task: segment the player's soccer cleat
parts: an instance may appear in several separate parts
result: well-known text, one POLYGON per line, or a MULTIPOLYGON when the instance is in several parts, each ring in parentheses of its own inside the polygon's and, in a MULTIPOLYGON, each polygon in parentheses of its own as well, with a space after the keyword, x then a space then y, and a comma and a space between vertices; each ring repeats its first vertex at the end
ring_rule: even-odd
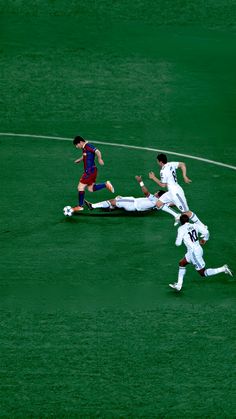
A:
POLYGON ((93 208, 92 203, 88 202, 90 201, 84 200, 84 202, 88 208, 89 210, 93 210, 93 208))
POLYGON ((181 287, 176 283, 172 284, 169 284, 169 286, 179 292, 181 289, 181 287))
POLYGON ((84 209, 84 208, 80 206, 76 206, 72 208, 73 212, 77 212, 85 210, 84 209))
POLYGON ((106 187, 110 192, 114 193, 115 191, 113 186, 109 180, 107 181, 106 181, 105 185, 106 183, 106 187))
POLYGON ((233 273, 230 269, 226 263, 224 266, 225 270, 225 274, 229 274, 232 278, 233 274, 233 273))
POLYGON ((174 226, 177 226, 179 224, 180 216, 181 215, 177 215, 175 218, 174 226))

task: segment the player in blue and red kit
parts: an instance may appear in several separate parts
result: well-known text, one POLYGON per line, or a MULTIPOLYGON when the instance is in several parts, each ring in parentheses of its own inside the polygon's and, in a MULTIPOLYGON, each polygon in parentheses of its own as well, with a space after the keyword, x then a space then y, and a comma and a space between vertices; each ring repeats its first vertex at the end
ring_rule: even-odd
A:
POLYGON ((83 161, 84 167, 84 172, 79 181, 78 188, 78 206, 74 207, 73 210, 75 212, 83 210, 85 190, 86 186, 90 192, 94 192, 104 188, 107 188, 110 192, 114 193, 114 188, 110 181, 106 181, 105 183, 96 184, 97 170, 95 163, 95 157, 97 156, 100 165, 104 165, 101 153, 95 146, 88 142, 80 136, 76 136, 73 141, 73 143, 77 149, 81 149, 83 154, 79 159, 75 160, 77 164, 83 161))

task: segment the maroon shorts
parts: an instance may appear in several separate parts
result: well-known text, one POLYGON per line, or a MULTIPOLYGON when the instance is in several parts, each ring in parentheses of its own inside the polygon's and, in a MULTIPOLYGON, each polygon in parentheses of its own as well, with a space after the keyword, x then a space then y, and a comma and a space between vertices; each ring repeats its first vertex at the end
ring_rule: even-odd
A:
POLYGON ((91 185, 96 182, 97 173, 97 169, 96 167, 92 173, 87 173, 85 171, 80 179, 80 182, 87 185, 91 185))

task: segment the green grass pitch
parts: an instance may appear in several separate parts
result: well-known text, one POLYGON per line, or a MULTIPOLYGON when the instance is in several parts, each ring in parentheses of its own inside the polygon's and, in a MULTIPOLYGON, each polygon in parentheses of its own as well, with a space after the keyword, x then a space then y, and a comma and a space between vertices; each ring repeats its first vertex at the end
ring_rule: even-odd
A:
MULTIPOLYGON (((234 418, 236 413, 235 380, 236 292, 235 281, 222 274, 202 281, 192 267, 188 267, 182 292, 176 295, 167 285, 176 280, 179 261, 186 249, 175 247, 176 230, 169 215, 159 212, 142 215, 105 215, 84 213, 67 219, 62 214, 63 206, 77 204, 76 186, 83 167, 73 164, 79 153, 72 146, 72 138, 79 133, 98 145, 105 161, 104 167, 99 167, 99 181, 110 179, 116 188, 116 194, 141 196, 141 191, 133 176, 140 174, 151 191, 156 189, 147 176, 150 170, 158 171, 155 152, 144 148, 167 150, 170 160, 185 160, 192 183, 184 186, 189 205, 209 227, 211 237, 203 252, 208 267, 216 267, 226 263, 235 270, 235 169, 171 154, 177 153, 200 157, 235 167, 236 105, 236 5, 234 1, 161 1, 145 0, 101 1, 10 1, 1 4, 1 45, 0 170, 1 182, 0 261, 1 283, 0 304, 1 316, 0 417, 133 418, 234 418), (34 135, 67 138, 71 141, 34 137, 34 135), (24 137, 3 133, 32 134, 24 137), (124 144, 143 148, 123 148, 124 144)), ((92 202, 112 197, 107 190, 85 195, 92 202)))

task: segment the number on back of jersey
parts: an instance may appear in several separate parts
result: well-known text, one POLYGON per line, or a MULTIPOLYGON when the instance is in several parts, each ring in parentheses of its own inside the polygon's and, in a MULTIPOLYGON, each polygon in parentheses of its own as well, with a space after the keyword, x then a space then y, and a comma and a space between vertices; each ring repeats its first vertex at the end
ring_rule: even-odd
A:
POLYGON ((172 173, 175 183, 177 183, 177 178, 176 173, 173 169, 172 173))
POLYGON ((197 241, 198 240, 198 236, 196 230, 194 229, 190 231, 188 231, 188 234, 190 238, 193 243, 197 241))

